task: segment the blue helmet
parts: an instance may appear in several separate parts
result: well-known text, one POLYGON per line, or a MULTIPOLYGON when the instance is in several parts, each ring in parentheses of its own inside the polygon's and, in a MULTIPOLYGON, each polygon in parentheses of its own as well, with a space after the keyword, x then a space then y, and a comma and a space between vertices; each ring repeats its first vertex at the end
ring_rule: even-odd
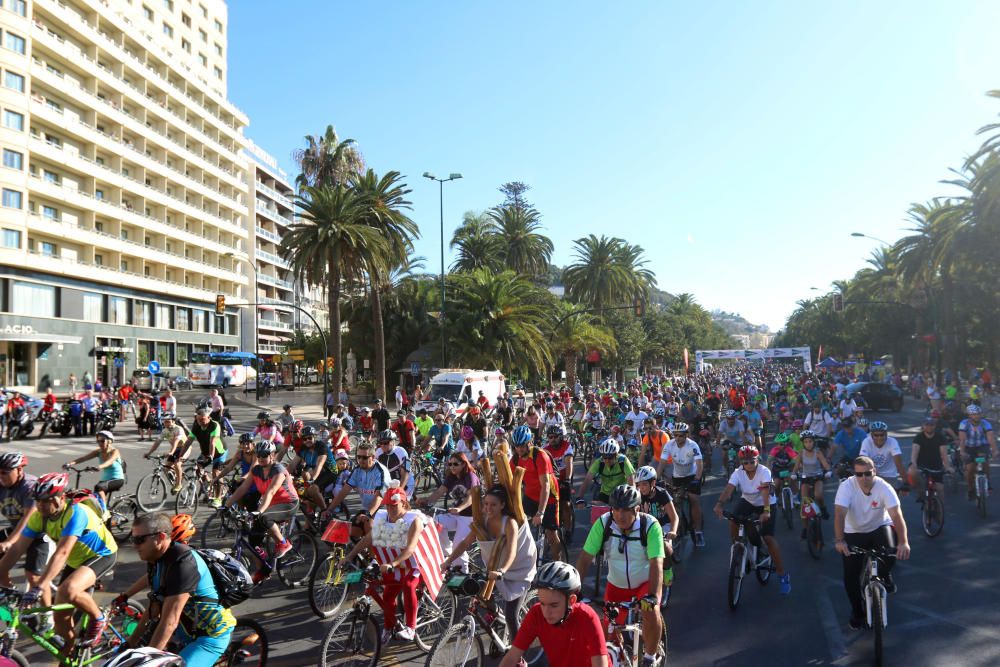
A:
POLYGON ((511 435, 511 441, 514 446, 526 445, 532 440, 532 434, 530 428, 525 425, 520 425, 514 429, 511 435))

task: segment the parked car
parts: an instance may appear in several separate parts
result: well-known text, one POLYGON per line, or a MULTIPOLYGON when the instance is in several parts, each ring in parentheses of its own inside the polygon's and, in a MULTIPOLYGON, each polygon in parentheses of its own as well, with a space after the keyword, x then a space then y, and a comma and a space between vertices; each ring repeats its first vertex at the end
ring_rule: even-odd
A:
POLYGON ((180 375, 172 378, 173 384, 176 389, 193 389, 193 384, 191 380, 188 376, 184 375, 180 375))
POLYGON ((139 391, 148 392, 152 390, 152 374, 146 369, 135 369, 132 374, 132 379, 136 387, 139 391))
POLYGON ((899 388, 892 384, 881 382, 858 382, 847 386, 846 391, 852 396, 859 391, 867 408, 874 411, 885 409, 897 412, 902 409, 904 401, 904 394, 899 388))

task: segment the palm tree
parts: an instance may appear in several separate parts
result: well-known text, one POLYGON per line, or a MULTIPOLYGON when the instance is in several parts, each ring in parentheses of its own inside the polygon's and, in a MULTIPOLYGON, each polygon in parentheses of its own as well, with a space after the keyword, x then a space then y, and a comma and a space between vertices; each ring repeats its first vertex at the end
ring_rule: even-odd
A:
POLYGON ((369 288, 372 301, 373 327, 375 338, 375 392, 378 397, 386 397, 386 384, 385 351, 382 294, 386 288, 391 289, 392 285, 388 280, 392 268, 405 262, 413 248, 413 239, 419 236, 418 226, 403 211, 411 209, 411 203, 405 197, 410 191, 402 182, 402 175, 396 171, 390 171, 380 178, 371 168, 364 173, 351 178, 351 186, 363 204, 364 212, 359 220, 376 230, 384 240, 384 251, 369 253, 365 259, 365 266, 369 279, 369 288))
POLYGON ((552 240, 540 233, 540 215, 534 208, 507 204, 490 209, 487 214, 490 222, 490 232, 496 237, 501 248, 505 266, 516 273, 533 277, 541 275, 547 271, 554 248, 552 240))
POLYGON ((479 268, 488 268, 495 271, 501 270, 502 262, 502 252, 498 237, 492 232, 490 219, 487 214, 469 211, 464 214, 462 225, 456 229, 450 243, 450 247, 457 250, 457 258, 451 267, 451 271, 469 272, 479 268))
POLYGON ((593 315, 585 312, 577 312, 578 308, 565 301, 558 301, 554 314, 560 317, 555 323, 550 335, 553 356, 563 360, 567 376, 567 384, 571 386, 575 385, 577 369, 581 351, 595 349, 606 355, 614 353, 617 347, 615 338, 609 330, 601 326, 593 315))
POLYGON ((296 186, 300 192, 308 186, 333 185, 346 183, 350 176, 361 171, 364 167, 364 160, 353 139, 340 140, 333 126, 328 124, 325 133, 321 136, 306 135, 305 139, 307 146, 294 152, 292 157, 300 167, 300 173, 296 178, 296 186))
POLYGON ((639 246, 629 244, 619 238, 591 235, 574 241, 576 261, 567 268, 564 274, 564 282, 570 299, 594 309, 600 314, 608 307, 627 304, 636 299, 645 299, 655 280, 651 272, 643 267, 647 263, 642 257, 643 249, 639 246))
POLYGON ((333 390, 338 396, 342 388, 341 325, 340 301, 344 282, 359 280, 371 257, 386 252, 387 243, 379 231, 363 221, 367 213, 366 204, 353 190, 343 185, 307 187, 295 198, 300 211, 300 221, 293 225, 284 236, 279 251, 283 259, 289 262, 295 278, 311 286, 325 284, 327 289, 331 336, 328 345, 328 355, 334 359, 335 367, 333 390))

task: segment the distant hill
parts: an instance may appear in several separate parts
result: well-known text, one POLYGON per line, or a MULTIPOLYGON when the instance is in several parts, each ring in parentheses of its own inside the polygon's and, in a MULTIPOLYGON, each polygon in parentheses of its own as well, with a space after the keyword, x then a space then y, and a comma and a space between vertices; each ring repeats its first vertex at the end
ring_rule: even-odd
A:
POLYGON ((712 310, 710 313, 713 320, 717 323, 730 335, 737 334, 751 334, 756 332, 765 333, 770 333, 769 328, 765 325, 756 325, 749 322, 737 313, 730 313, 719 310, 712 310))

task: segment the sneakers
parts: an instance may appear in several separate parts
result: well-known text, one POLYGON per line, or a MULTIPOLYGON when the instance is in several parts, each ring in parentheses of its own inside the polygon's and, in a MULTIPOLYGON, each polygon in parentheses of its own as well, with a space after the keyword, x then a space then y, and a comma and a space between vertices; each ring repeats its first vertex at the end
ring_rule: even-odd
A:
POLYGON ((258 569, 253 573, 252 578, 252 583, 255 585, 259 585, 269 577, 269 573, 262 569, 258 569))
POLYGON ((393 638, 394 634, 393 630, 389 629, 383 629, 381 636, 381 642, 384 647, 392 638, 393 638))
POLYGON ((211 507, 218 509, 222 507, 223 503, 221 496, 216 498, 211 498, 210 503, 211 507))
POLYGON ((694 543, 697 548, 705 548, 705 539, 702 531, 695 531, 694 543))
POLYGON ((408 627, 404 627, 397 631, 395 635, 398 638, 407 641, 412 641, 415 637, 415 629, 408 627))
POLYGON ((83 636, 80 643, 84 646, 92 646, 98 642, 106 629, 108 625, 108 621, 106 617, 102 616, 92 619, 83 636))
POLYGON ((179 493, 182 489, 182 485, 176 485, 172 487, 172 491, 175 495, 179 493))
POLYGON ((780 591, 782 595, 786 595, 790 594, 791 588, 790 579, 790 575, 786 574, 779 577, 780 591))
POLYGON ((286 539, 276 545, 275 550, 275 558, 279 559, 286 555, 293 548, 290 542, 286 539))

